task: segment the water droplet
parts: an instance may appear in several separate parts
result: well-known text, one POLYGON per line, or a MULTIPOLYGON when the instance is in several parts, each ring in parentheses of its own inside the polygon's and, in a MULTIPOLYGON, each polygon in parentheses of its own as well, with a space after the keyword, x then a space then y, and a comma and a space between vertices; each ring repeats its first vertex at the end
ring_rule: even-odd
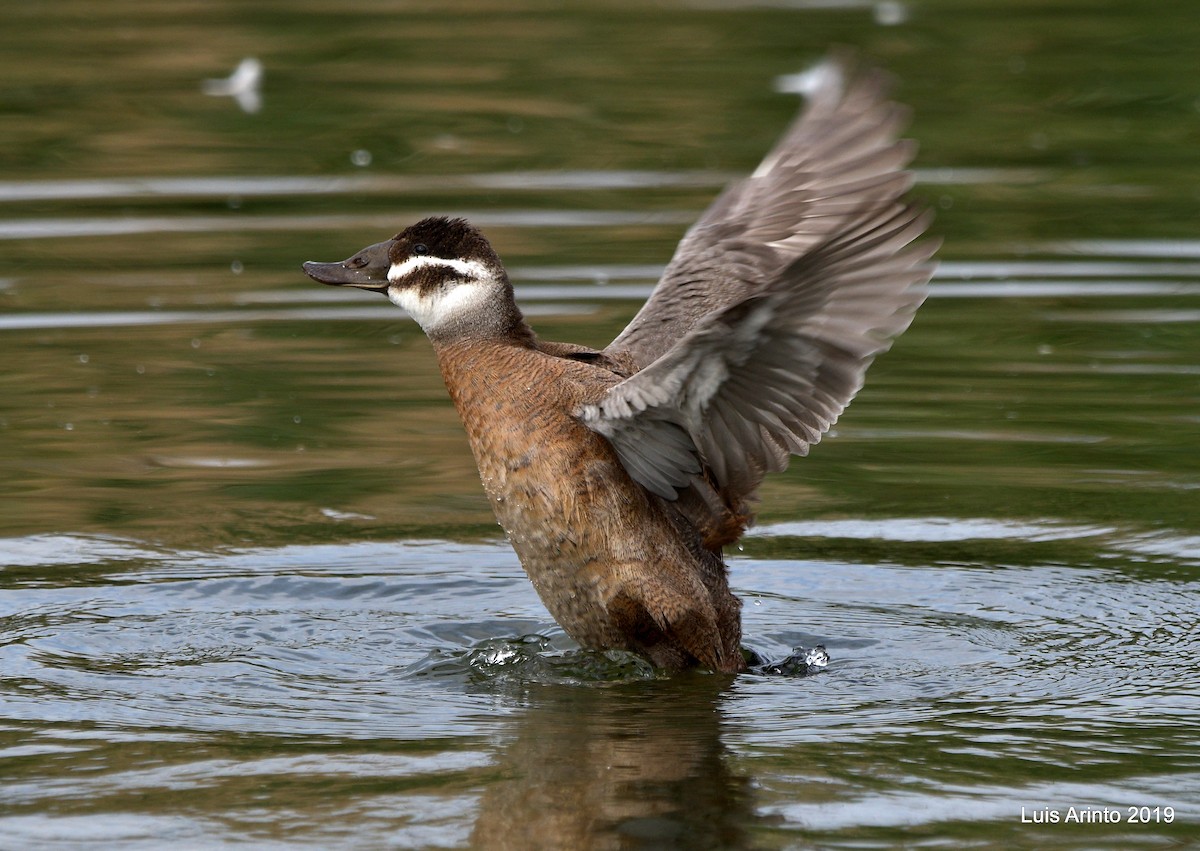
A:
POLYGON ((244 271, 244 267, 243 263, 239 260, 233 260, 230 266, 231 272, 236 275, 236 274, 240 274, 244 271))
POLYGON ((299 415, 294 415, 292 419, 293 423, 298 424, 302 423, 302 417, 299 415))
POLYGON ((350 157, 351 161, 355 166, 364 167, 369 166, 373 159, 372 155, 368 150, 362 149, 357 149, 352 152, 350 157))
POLYGON ((201 347, 201 342, 199 338, 191 338, 190 344, 193 349, 197 349, 201 347))
POLYGON ((78 357, 78 362, 82 364, 87 364, 89 361, 89 356, 86 354, 79 354, 78 357))

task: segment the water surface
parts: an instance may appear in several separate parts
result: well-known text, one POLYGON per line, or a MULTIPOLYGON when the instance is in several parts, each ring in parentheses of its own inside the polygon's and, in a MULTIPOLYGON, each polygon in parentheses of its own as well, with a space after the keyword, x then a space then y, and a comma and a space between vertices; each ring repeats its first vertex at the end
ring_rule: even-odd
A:
POLYGON ((20 5, 0 28, 0 107, 6 130, 0 176, 0 848, 320 847, 423 848, 1187 847, 1200 839, 1200 455, 1200 263, 1194 13, 1187 4, 977 3, 592 3, 586 11, 545 3, 277 3, 20 5), (491 517, 465 442, 420 329, 379 297, 313 286, 298 263, 342 258, 427 213, 469 214, 493 239, 542 335, 603 346, 638 309, 685 228, 729 178, 753 168, 797 106, 783 78, 813 63, 832 42, 857 46, 895 72, 921 146, 916 193, 937 210, 943 263, 913 328, 872 368, 866 388, 827 441, 764 488, 759 527, 729 556, 750 647, 771 658, 823 644, 833 661, 813 677, 660 675, 634 658, 581 653, 546 614, 491 517), (202 88, 253 55, 265 68, 257 112, 202 88))

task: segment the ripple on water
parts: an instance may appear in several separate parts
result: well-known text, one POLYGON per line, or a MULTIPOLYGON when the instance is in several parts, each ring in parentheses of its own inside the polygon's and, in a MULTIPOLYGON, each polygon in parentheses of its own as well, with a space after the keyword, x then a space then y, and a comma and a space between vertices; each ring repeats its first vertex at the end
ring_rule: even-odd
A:
MULTIPOLYGON (((330 788, 392 789, 363 797, 361 818, 379 818, 394 839, 400 824, 414 848, 451 841, 466 845, 484 797, 506 786, 494 780, 553 759, 583 760, 594 748, 636 761, 655 737, 715 750, 724 765, 748 756, 776 766, 754 790, 754 812, 806 830, 859 831, 942 822, 1013 819, 1014 800, 1130 804, 1130 788, 1184 813, 1200 778, 1193 721, 1200 716, 1200 690, 1190 673, 1200 648, 1197 607, 1180 604, 1200 589, 1195 571, 1168 557, 1139 569, 1068 567, 1034 558, 1015 566, 746 557, 733 559, 733 578, 744 600, 746 644, 770 658, 823 643, 833 660, 821 674, 800 680, 751 672, 710 691, 695 688, 713 677, 666 678, 634 656, 579 651, 548 618, 507 545, 420 542, 301 545, 216 552, 163 550, 133 540, 47 536, 15 542, 21 580, 0 590, 0 723, 17 732, 9 757, 39 760, 39 771, 5 787, 6 800, 35 809, 51 799, 107 801, 97 821, 84 824, 32 814, 4 819, 5 833, 36 846, 50 834, 125 845, 146 837, 206 835, 194 818, 172 826, 140 811, 128 821, 106 815, 129 800, 219 788, 229 801, 243 801, 267 787, 289 789, 290 819, 319 839, 323 797, 330 788), (695 716, 680 720, 669 698, 680 695, 695 716), (66 567, 87 575, 74 585, 61 582, 66 567), (668 717, 646 728, 654 712, 668 717), (579 693, 602 695, 597 706, 579 693)), ((850 535, 903 548, 1004 540, 1012 547, 1088 546, 1099 560, 1148 541, 1167 553, 1188 545, 1186 537, 1077 524, 901 518, 870 523, 790 524, 762 529, 751 547, 850 535)))
MULTIPOLYGON (((50 536, 9 542, 10 562, 52 570, 93 560, 107 568, 84 584, 55 587, 37 573, 0 593, 0 664, 20 687, 8 689, 4 708, 9 719, 280 732, 329 731, 423 737, 433 730, 470 731, 484 693, 463 684, 624 680, 657 676, 632 656, 579 653, 549 620, 507 546, 427 542, 296 546, 223 552, 163 552, 134 541, 50 536)), ((746 643, 768 658, 780 658, 796 647, 827 646, 833 662, 796 703, 794 688, 755 674, 740 679, 734 693, 756 696, 752 740, 773 742, 860 736, 864 730, 902 730, 994 707, 971 723, 1001 733, 1052 725, 1096 733, 1118 726, 1135 712, 1144 724, 1200 715, 1196 683, 1178 678, 1200 651, 1200 614, 1178 602, 1198 590, 1196 578, 1078 567, 918 566, 743 558, 734 561, 733 576, 745 599, 746 643)), ((1141 547, 1171 552, 1168 536, 1130 537, 1108 527, 909 518, 877 523, 784 524, 758 531, 763 536, 824 535, 934 542, 996 537, 1032 543, 1087 540, 1102 548, 1141 547)))
MULTIPOLYGON (((1094 741, 1088 759, 1142 746, 1123 732, 1131 722, 1169 730, 1200 712, 1200 687, 1194 677, 1181 675, 1200 651, 1200 609, 1182 603, 1200 591, 1194 571, 1174 569, 1171 562, 1144 571, 1038 564, 1018 566, 900 565, 738 560, 733 570, 747 590, 746 634, 779 646, 798 641, 826 644, 833 659, 828 676, 812 681, 801 704, 786 703, 779 685, 746 677, 736 687, 748 700, 732 705, 759 706, 763 690, 779 694, 778 713, 746 719, 745 742, 776 747, 782 742, 857 741, 866 731, 928 735, 930 723, 945 727, 948 738, 998 737, 1027 758, 1037 759, 1036 741, 1053 730, 1056 739, 1066 731, 1094 741)), ((823 525, 827 534, 903 542, 1005 539, 1038 544, 1084 541, 1097 548, 1097 562, 1139 546, 1140 538, 1111 528, 1050 523, 964 522, 906 518, 895 521, 784 524, 758 531, 763 536, 819 535, 823 525)), ((1157 549, 1175 554, 1190 539, 1176 538, 1157 549)))

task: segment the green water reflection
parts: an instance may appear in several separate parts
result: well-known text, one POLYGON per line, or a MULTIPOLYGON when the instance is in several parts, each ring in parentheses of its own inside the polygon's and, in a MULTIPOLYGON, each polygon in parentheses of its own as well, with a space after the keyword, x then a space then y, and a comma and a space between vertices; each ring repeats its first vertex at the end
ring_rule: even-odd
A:
POLYGON ((10 4, 0 12, 0 770, 0 847, 215 845, 394 847, 1186 847, 1200 822, 1200 701, 1194 677, 1200 556, 1200 259, 1196 8, 1189 2, 640 3, 458 2, 59 2, 10 4), (769 652, 828 642, 835 664, 811 680, 681 678, 572 686, 499 667, 425 675, 429 659, 459 659, 480 643, 555 632, 497 531, 428 344, 413 324, 380 299, 317 288, 299 272, 301 260, 340 258, 429 212, 472 213, 506 259, 544 337, 604 345, 640 303, 617 286, 649 287, 683 231, 728 177, 752 169, 797 107, 772 81, 803 69, 834 43, 854 45, 894 73, 921 146, 916 193, 937 210, 945 266, 912 328, 877 365, 833 437, 764 488, 760 529, 734 557, 751 640, 769 652), (1176 805, 1173 824, 1061 827, 1021 823, 1020 810, 1074 805, 1176 805), (258 113, 201 90, 251 55, 266 68, 258 113))

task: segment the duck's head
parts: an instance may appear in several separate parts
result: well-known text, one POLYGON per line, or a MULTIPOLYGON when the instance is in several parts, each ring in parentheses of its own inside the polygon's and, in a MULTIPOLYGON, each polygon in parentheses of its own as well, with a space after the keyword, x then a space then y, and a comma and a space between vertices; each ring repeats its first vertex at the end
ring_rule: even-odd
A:
POLYGON ((514 301, 512 289, 501 261, 484 236, 464 219, 425 218, 388 240, 368 246, 344 261, 331 263, 305 262, 302 267, 308 276, 321 283, 359 288, 382 293, 412 316, 431 338, 503 335, 525 326, 514 301))

